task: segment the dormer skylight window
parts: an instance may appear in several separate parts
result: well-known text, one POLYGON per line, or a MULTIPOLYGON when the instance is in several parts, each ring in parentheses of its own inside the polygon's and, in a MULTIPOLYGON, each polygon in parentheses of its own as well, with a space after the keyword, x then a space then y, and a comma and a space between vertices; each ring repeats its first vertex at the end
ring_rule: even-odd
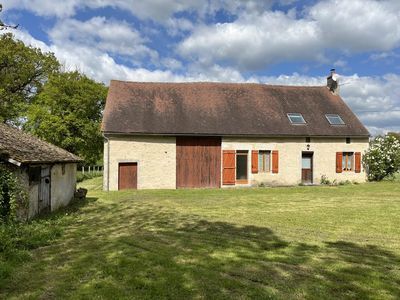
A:
POLYGON ((325 115, 328 121, 331 125, 345 125, 344 121, 342 119, 339 115, 335 114, 327 114, 325 115))
POLYGON ((306 124, 306 122, 302 115, 303 114, 297 113, 288 113, 287 115, 289 119, 292 124, 306 124))

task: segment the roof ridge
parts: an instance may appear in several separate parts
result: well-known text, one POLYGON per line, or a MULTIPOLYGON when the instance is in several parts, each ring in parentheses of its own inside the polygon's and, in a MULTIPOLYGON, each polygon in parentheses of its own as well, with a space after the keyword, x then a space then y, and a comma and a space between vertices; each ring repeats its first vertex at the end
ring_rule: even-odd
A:
POLYGON ((294 88, 325 88, 325 85, 294 85, 272 84, 267 83, 247 82, 230 82, 208 81, 181 81, 177 82, 169 81, 171 82, 159 81, 161 82, 153 81, 130 81, 114 79, 111 79, 110 82, 116 82, 130 84, 137 84, 152 85, 156 84, 165 85, 189 85, 196 84, 203 85, 201 84, 222 85, 249 85, 264 86, 271 87, 294 88))

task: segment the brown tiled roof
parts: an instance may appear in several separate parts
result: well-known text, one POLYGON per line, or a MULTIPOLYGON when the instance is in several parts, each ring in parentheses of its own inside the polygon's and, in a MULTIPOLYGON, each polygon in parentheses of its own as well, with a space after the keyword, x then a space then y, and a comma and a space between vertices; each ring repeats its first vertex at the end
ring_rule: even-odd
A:
POLYGON ((23 164, 26 163, 42 163, 65 162, 78 162, 82 161, 79 157, 67 151, 56 146, 41 140, 40 139, 13 127, 0 123, 0 155, 5 156, 23 164))
POLYGON ((327 87, 279 86, 260 84, 204 83, 146 83, 111 81, 102 124, 102 130, 107 133, 138 134, 176 134, 199 135, 245 135, 280 136, 369 136, 369 132, 340 97, 332 94, 327 87), (287 113, 302 113, 307 123, 303 125, 292 125, 287 118, 287 113), (339 114, 346 125, 332 126, 328 122, 324 114, 339 114))

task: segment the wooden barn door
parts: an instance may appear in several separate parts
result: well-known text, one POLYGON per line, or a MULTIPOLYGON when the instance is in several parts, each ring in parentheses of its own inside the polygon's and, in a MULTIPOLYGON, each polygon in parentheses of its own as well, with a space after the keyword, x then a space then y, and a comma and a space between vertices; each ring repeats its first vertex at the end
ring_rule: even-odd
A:
POLYGON ((119 190, 128 189, 137 189, 137 163, 119 163, 118 178, 118 188, 119 190))
POLYGON ((39 213, 48 212, 51 210, 51 199, 50 195, 51 189, 51 183, 50 168, 49 166, 45 166, 41 168, 41 173, 39 189, 39 196, 38 207, 39 213))
POLYGON ((216 188, 220 187, 221 175, 221 138, 217 137, 177 137, 176 146, 176 182, 177 188, 216 188))

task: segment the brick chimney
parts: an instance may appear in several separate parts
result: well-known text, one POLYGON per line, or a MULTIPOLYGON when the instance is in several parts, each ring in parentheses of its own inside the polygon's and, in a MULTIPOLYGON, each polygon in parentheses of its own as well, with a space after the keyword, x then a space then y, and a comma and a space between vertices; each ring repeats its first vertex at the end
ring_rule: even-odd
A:
POLYGON ((332 93, 336 95, 339 95, 339 75, 337 74, 335 69, 331 69, 330 71, 330 75, 327 78, 327 86, 332 93))

